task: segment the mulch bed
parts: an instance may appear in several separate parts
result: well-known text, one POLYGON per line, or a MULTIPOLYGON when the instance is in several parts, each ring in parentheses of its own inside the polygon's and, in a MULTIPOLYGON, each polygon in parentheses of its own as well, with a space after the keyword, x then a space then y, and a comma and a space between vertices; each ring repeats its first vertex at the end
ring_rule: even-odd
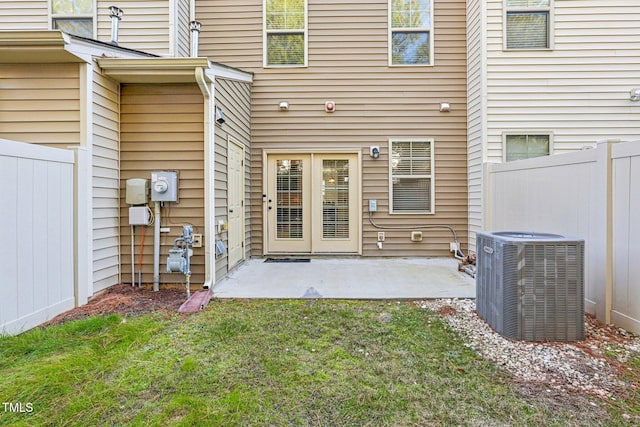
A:
POLYGON ((87 304, 62 313, 43 325, 47 326, 61 323, 71 320, 82 319, 88 317, 115 313, 121 315, 141 314, 153 312, 170 312, 177 313, 178 308, 186 301, 186 289, 177 287, 161 287, 158 292, 154 292, 151 286, 144 286, 140 288, 129 285, 119 284, 107 289, 90 300, 87 304))

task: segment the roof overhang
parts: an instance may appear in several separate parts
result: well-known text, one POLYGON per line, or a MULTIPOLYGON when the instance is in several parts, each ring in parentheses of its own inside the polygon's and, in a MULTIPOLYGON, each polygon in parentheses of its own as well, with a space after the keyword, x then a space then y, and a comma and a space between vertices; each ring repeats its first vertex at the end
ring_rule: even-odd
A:
POLYGON ((207 69, 211 66, 208 58, 97 58, 98 64, 102 70, 103 74, 121 83, 150 83, 154 84, 171 83, 198 83, 196 73, 203 69, 207 69))
POLYGON ((66 63, 72 62, 80 63, 87 61, 68 50, 71 44, 71 37, 60 31, 0 31, 0 63, 66 63))

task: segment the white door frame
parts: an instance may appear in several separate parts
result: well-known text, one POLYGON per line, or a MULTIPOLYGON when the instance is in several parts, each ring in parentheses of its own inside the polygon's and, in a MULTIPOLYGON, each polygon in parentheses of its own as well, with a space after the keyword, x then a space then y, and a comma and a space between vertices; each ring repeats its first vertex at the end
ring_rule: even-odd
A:
POLYGON ((245 169, 244 165, 245 155, 245 146, 230 136, 229 135, 227 143, 227 160, 232 148, 239 149, 241 158, 240 161, 240 171, 238 187, 240 187, 240 206, 231 207, 229 201, 229 196, 233 191, 235 194, 235 189, 230 189, 229 184, 232 180, 230 179, 229 160, 227 163, 227 189, 228 193, 227 198, 227 216, 229 224, 228 235, 228 257, 227 261, 229 270, 240 262, 245 259, 245 251, 244 242, 246 241, 245 218, 245 169), (232 258, 232 252, 235 253, 236 249, 232 247, 232 237, 234 238, 239 235, 239 242, 233 242, 233 244, 240 244, 241 247, 239 255, 232 258), (238 219, 232 221, 232 215, 238 219), (239 209, 239 212, 234 212, 233 209, 239 209))
MULTIPOLYGON (((274 154, 292 154, 305 155, 324 154, 347 155, 357 155, 356 165, 358 177, 358 184, 356 189, 358 202, 354 207, 357 211, 357 222, 354 227, 357 233, 357 251, 355 254, 362 255, 362 160, 362 150, 358 148, 351 148, 347 149, 339 148, 313 149, 287 149, 278 148, 274 149, 262 149, 262 156, 263 204, 263 243, 262 248, 263 256, 278 252, 269 252, 269 241, 268 204, 269 185, 268 166, 268 156, 274 154)), ((322 255, 323 253, 317 253, 322 255)))

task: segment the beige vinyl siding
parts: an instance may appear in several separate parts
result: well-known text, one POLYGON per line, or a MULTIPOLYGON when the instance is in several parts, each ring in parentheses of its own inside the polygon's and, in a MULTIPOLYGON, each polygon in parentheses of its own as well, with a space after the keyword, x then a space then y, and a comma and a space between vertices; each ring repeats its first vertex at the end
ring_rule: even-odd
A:
POLYGON ((475 248, 475 232, 482 229, 483 214, 482 191, 483 167, 483 151, 485 136, 484 96, 486 83, 485 64, 485 47, 483 34, 485 29, 482 0, 468 0, 467 5, 467 59, 468 69, 467 73, 468 115, 467 123, 468 135, 468 179, 469 239, 469 248, 475 248))
POLYGON ((3 30, 46 30, 50 29, 49 14, 49 4, 48 0, 20 0, 8 1, 4 0, 0 2, 0 28, 3 30))
MULTIPOLYGON (((197 85, 193 84, 156 85, 134 84, 122 84, 121 89, 121 177, 120 185, 121 191, 120 220, 122 272, 123 281, 130 280, 131 269, 130 228, 128 224, 128 207, 124 202, 125 181, 130 178, 143 178, 150 179, 152 171, 179 170, 178 203, 165 203, 162 209, 161 226, 170 228, 170 233, 161 233, 160 282, 172 284, 184 282, 184 276, 180 274, 166 273, 166 259, 175 239, 182 233, 182 226, 190 224, 194 226, 194 233, 204 233, 204 131, 203 127, 204 99, 197 85)), ((153 282, 153 225, 145 228, 145 239, 143 259, 143 283, 153 282)), ((191 283, 204 283, 204 248, 194 248, 191 283)), ((135 249, 136 277, 142 226, 137 226, 136 231, 135 249)), ((151 209, 155 203, 150 202, 151 209)))
MULTIPOLYGON (((119 0, 115 5, 122 9, 124 13, 119 26, 119 35, 118 40, 120 46, 160 55, 167 56, 171 54, 169 26, 170 18, 169 1, 155 0, 119 0)), ((97 17, 98 41, 111 42, 111 20, 109 16, 109 7, 115 3, 111 1, 98 1, 97 17)))
POLYGON ((189 24, 191 20, 190 17, 190 0, 177 0, 175 23, 175 31, 176 37, 175 44, 176 48, 174 50, 176 57, 190 57, 190 35, 189 24))
POLYGON ((312 151, 332 148, 362 152, 362 178, 363 254, 367 256, 448 255, 450 231, 441 229, 425 230, 425 240, 420 243, 410 242, 410 231, 385 230, 387 237, 383 251, 376 249, 377 230, 367 222, 367 199, 377 198, 379 209, 373 220, 384 226, 449 225, 455 227, 462 243, 466 245, 467 226, 465 1, 435 1, 435 65, 422 67, 388 67, 388 4, 386 0, 350 2, 309 0, 309 62, 306 68, 262 68, 262 0, 251 0, 239 5, 231 0, 196 5, 196 18, 203 23, 200 52, 223 63, 254 72, 252 115, 252 255, 263 255, 262 154, 265 149, 306 149, 312 151), (389 215, 389 138, 433 138, 435 142, 436 213, 432 215, 389 215), (370 144, 381 146, 380 160, 371 160, 368 153, 370 144), (336 113, 324 113, 324 103, 328 100, 336 101, 336 113), (440 102, 451 102, 452 112, 443 114, 438 111, 440 102), (289 101, 289 112, 278 111, 279 101, 289 101))
POLYGON ((119 237, 120 205, 119 198, 120 194, 119 167, 119 134, 120 88, 118 83, 101 75, 97 66, 93 74, 93 138, 92 157, 93 203, 93 264, 94 292, 119 283, 119 237))
POLYGON ((244 69, 262 66, 262 0, 239 1, 235 0, 227 0, 205 1, 200 0, 195 2, 196 14, 196 19, 202 23, 202 29, 200 37, 200 56, 210 56, 213 60, 244 69))
POLYGON ((12 140, 64 148, 70 145, 80 145, 80 93, 79 64, 0 64, 0 79, 2 86, 0 93, 0 138, 12 140))
MULTIPOLYGON (((223 126, 215 125, 215 221, 222 220, 228 222, 227 185, 227 169, 228 141, 230 137, 245 147, 245 257, 250 257, 250 227, 251 223, 250 206, 249 202, 250 198, 251 166, 250 158, 251 148, 251 112, 250 108, 251 96, 251 85, 247 83, 224 79, 215 79, 215 104, 222 109, 226 120, 223 126)), ((218 280, 228 272, 227 254, 216 258, 216 271, 215 276, 218 280)), ((221 239, 228 248, 228 236, 226 231, 216 235, 216 239, 221 239)))

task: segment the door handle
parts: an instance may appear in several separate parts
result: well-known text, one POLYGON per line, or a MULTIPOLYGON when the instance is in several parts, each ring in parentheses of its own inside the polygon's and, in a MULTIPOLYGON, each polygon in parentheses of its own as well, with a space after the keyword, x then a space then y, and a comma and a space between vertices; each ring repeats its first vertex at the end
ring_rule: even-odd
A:
POLYGON ((234 211, 235 210, 231 209, 230 208, 229 213, 233 213, 234 211))

